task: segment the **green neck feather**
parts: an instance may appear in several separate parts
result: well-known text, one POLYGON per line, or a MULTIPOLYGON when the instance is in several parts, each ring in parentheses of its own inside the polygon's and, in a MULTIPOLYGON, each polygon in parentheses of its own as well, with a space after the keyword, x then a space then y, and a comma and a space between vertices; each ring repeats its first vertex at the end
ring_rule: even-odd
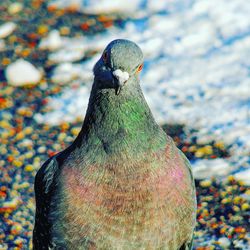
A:
POLYGON ((101 145, 107 154, 113 154, 121 152, 126 152, 126 154, 139 154, 139 151, 152 150, 154 151, 165 146, 166 139, 166 135, 155 121, 142 93, 139 83, 134 78, 130 86, 124 86, 119 95, 116 95, 114 89, 101 89, 99 83, 95 82, 92 89, 87 112, 82 129, 76 141, 80 144, 89 147, 96 147, 101 145))

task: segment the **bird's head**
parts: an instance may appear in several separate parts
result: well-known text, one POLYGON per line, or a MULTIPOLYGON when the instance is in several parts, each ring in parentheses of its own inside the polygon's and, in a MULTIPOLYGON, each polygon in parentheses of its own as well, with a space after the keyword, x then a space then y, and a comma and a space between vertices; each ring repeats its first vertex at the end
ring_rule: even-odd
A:
POLYGON ((108 44, 108 45, 104 50, 101 57, 94 67, 95 80, 99 83, 99 87, 104 88, 111 88, 115 89, 117 95, 119 94, 122 88, 126 85, 128 85, 136 79, 138 79, 138 76, 143 66, 143 54, 140 48, 133 42, 128 40, 122 39, 117 39, 108 44))

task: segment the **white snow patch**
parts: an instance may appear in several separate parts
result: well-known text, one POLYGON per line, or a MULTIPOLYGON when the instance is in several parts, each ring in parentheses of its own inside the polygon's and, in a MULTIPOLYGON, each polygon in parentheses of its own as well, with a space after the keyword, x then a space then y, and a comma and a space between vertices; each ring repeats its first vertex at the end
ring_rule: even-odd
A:
POLYGON ((50 98, 49 106, 52 107, 57 107, 57 110, 55 110, 51 112, 44 115, 36 114, 34 118, 35 118, 37 122, 42 123, 48 122, 48 123, 52 125, 56 125, 60 124, 62 120, 68 122, 72 122, 77 118, 82 118, 86 110, 89 98, 89 89, 87 86, 83 86, 79 88, 78 87, 74 88, 72 86, 66 88, 64 93, 59 97, 54 98, 50 98), (67 114, 66 118, 65 116, 65 111, 67 114))
POLYGON ((109 0, 94 0, 90 1, 74 0, 69 1, 67 0, 52 0, 50 4, 56 6, 60 8, 65 8, 73 6, 77 8, 85 13, 97 14, 121 12, 124 13, 128 12, 132 12, 136 10, 141 0, 134 0, 132 4, 130 3, 129 5, 126 1, 116 0, 117 1, 109 0))
MULTIPOLYGON (((49 54, 49 60, 55 64, 65 62, 73 62, 79 60, 83 58, 85 54, 85 51, 90 47, 85 38, 83 37, 67 38, 69 37, 61 37, 60 40, 60 47, 61 48, 56 51, 49 54)), ((49 46, 49 44, 45 42, 46 40, 44 42, 46 46, 49 46)))
POLYGON ((250 185, 250 169, 246 169, 246 170, 239 172, 234 175, 237 180, 242 181, 246 184, 249 185, 250 185))
POLYGON ((193 173, 195 178, 198 179, 202 179, 214 177, 222 177, 228 175, 234 168, 227 160, 221 159, 203 159, 201 160, 197 160, 193 165, 193 173))

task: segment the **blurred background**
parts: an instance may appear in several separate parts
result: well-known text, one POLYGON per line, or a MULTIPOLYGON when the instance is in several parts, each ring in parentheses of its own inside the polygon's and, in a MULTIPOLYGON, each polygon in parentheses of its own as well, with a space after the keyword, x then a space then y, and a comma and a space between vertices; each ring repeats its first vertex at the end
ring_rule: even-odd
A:
POLYGON ((107 44, 113 39, 124 38, 134 41, 143 49, 145 62, 141 77, 141 87, 156 119, 167 133, 173 137, 177 145, 191 161, 196 182, 198 203, 197 224, 194 242, 194 249, 202 250, 213 249, 249 249, 250 150, 250 3, 245 0, 164 0, 160 1, 146 0, 123 1, 99 0, 24 0, 20 1, 2 0, 0 4, 0 243, 0 249, 30 249, 35 209, 33 186, 35 174, 45 160, 70 144, 79 132, 86 109, 93 79, 92 68, 107 44))

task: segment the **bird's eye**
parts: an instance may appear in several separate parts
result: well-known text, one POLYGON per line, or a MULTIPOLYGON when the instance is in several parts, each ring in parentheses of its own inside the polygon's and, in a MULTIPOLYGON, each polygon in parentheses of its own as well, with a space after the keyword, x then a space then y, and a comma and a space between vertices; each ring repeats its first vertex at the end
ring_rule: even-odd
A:
POLYGON ((102 56, 104 62, 106 63, 108 59, 108 55, 107 51, 104 51, 103 55, 102 56))
POLYGON ((143 66, 143 64, 142 64, 140 65, 139 65, 136 71, 138 73, 142 70, 143 66))

